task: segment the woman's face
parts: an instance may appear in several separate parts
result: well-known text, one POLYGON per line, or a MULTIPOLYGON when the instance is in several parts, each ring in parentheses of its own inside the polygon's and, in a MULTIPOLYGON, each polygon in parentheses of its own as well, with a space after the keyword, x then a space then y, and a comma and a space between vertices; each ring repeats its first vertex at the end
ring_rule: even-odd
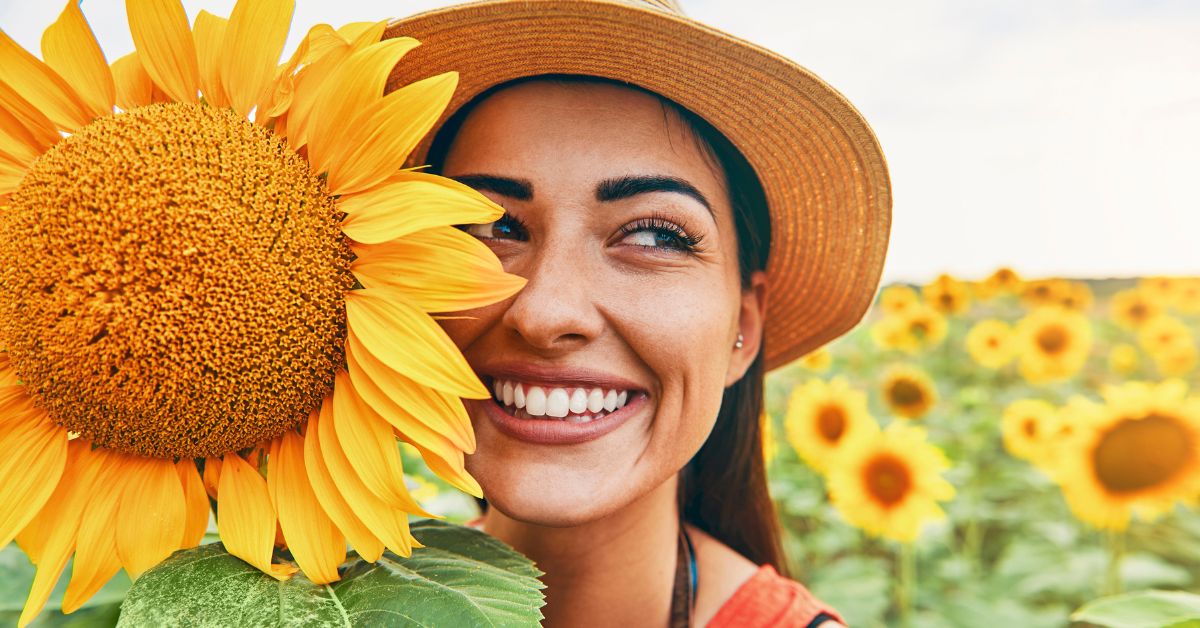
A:
POLYGON ((579 525, 609 515, 659 487, 682 468, 703 443, 715 423, 724 388, 742 376, 758 349, 763 295, 761 273, 756 274, 754 290, 743 291, 739 279, 735 229, 724 177, 680 119, 650 95, 613 85, 593 83, 566 84, 536 81, 517 85, 489 97, 470 113, 448 152, 442 173, 474 186, 506 209, 506 217, 494 223, 466 227, 493 250, 508 272, 527 278, 526 288, 508 300, 441 323, 497 398, 466 402, 477 434, 478 449, 466 462, 492 505, 514 519, 549 526, 579 525), (743 348, 733 348, 739 331, 746 337, 743 348))

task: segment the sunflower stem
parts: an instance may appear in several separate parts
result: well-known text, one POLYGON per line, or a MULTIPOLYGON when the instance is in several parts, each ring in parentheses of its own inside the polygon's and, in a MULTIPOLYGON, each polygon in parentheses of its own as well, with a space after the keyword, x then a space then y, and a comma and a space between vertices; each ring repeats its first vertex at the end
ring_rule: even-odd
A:
POLYGON ((899 626, 912 626, 912 619, 911 615, 916 584, 916 560, 914 544, 910 542, 904 542, 899 545, 898 558, 898 567, 899 575, 897 591, 897 604, 899 612, 899 626))
POLYGON ((1123 585, 1120 570, 1126 551, 1126 542, 1127 536, 1125 530, 1119 531, 1109 531, 1105 533, 1107 547, 1109 551, 1109 559, 1106 571, 1102 594, 1108 596, 1120 594, 1123 589, 1123 585))

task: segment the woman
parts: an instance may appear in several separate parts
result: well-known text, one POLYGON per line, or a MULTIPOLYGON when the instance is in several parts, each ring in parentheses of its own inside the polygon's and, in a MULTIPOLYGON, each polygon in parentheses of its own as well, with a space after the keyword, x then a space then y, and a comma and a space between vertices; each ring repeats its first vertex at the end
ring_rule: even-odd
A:
POLYGON ((493 224, 464 227, 490 246, 509 271, 527 278, 528 286, 508 301, 445 319, 443 325, 495 397, 468 403, 479 446, 467 462, 489 501, 481 527, 530 556, 545 573, 547 625, 836 625, 837 615, 785 577, 777 520, 767 493, 759 438, 764 374, 847 330, 862 316, 876 288, 889 229, 890 193, 883 157, 866 123, 841 96, 798 65, 682 17, 677 7, 661 2, 484 2, 426 13, 392 25, 388 34, 422 40, 389 81, 396 86, 452 68, 461 71, 460 88, 436 139, 413 158, 488 194, 508 212, 493 224))

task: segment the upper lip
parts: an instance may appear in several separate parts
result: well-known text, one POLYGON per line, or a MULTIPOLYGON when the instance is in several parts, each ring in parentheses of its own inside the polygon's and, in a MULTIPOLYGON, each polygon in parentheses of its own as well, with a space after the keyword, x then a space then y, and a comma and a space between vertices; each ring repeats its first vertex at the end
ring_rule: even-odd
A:
POLYGON ((633 391, 642 391, 643 387, 628 379, 600 371, 579 367, 550 365, 524 362, 508 362, 477 369, 477 373, 489 385, 496 379, 513 380, 529 384, 550 387, 574 387, 578 386, 633 391))

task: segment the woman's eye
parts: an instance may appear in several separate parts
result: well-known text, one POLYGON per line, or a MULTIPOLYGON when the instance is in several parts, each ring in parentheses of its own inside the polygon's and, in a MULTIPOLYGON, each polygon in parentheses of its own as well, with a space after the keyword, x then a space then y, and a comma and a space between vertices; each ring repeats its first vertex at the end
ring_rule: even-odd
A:
POLYGON ((622 227, 621 231, 624 235, 621 241, 623 244, 653 249, 689 253, 696 252, 696 246, 700 241, 699 237, 691 236, 679 225, 658 217, 635 221, 622 227))
POLYGON ((459 225, 458 228, 480 239, 502 239, 525 240, 527 236, 524 226, 519 220, 509 214, 505 214, 497 220, 489 223, 459 225))

